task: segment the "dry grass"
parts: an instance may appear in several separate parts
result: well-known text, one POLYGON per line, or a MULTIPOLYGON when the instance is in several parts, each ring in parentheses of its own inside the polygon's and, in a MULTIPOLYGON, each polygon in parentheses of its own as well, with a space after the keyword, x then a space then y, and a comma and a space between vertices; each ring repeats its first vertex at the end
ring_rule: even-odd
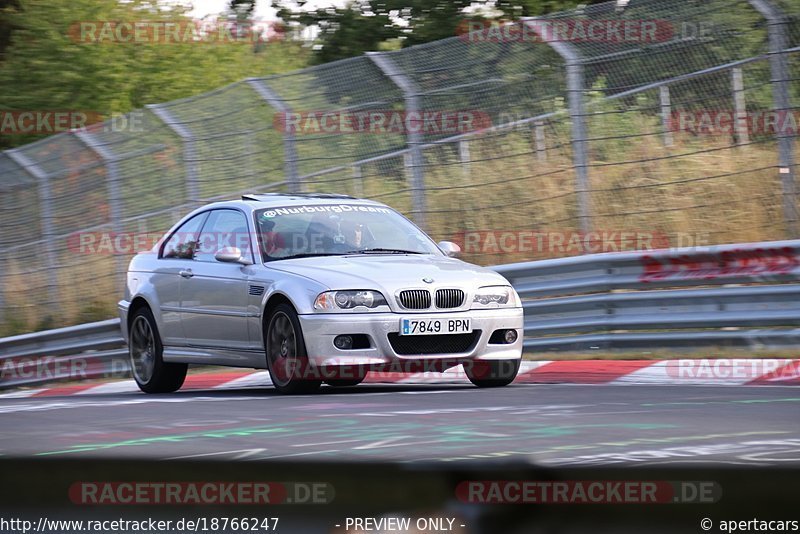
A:
MULTIPOLYGON (((598 143, 593 144, 591 176, 593 227, 598 230, 655 232, 667 236, 671 245, 686 244, 689 237, 698 235, 704 244, 786 239, 774 143, 756 143, 746 147, 728 147, 730 140, 676 134, 674 147, 665 148, 658 136, 646 136, 611 147, 598 143)), ((430 232, 436 239, 458 240, 466 230, 539 230, 569 233, 580 228, 566 125, 555 123, 547 131, 550 148, 545 162, 537 159, 529 129, 470 141, 471 164, 460 164, 454 144, 426 152, 427 221, 430 232)), ((108 318, 116 315, 116 303, 121 295, 122 278, 116 275, 112 256, 74 256, 59 244, 66 267, 56 270, 57 287, 48 289, 46 270, 25 273, 36 268, 19 259, 8 261, 4 280, 5 314, 0 333, 5 335, 108 318)), ((411 194, 404 178, 402 157, 392 161, 364 166, 362 191, 349 170, 319 178, 319 183, 307 185, 307 189, 359 193, 385 202, 411 214, 411 194)), ((464 259, 486 265, 579 254, 581 249, 545 250, 467 253, 464 259)), ((652 118, 636 126, 644 132, 653 127, 652 118)), ((615 130, 611 126, 593 123, 593 129, 615 130)))

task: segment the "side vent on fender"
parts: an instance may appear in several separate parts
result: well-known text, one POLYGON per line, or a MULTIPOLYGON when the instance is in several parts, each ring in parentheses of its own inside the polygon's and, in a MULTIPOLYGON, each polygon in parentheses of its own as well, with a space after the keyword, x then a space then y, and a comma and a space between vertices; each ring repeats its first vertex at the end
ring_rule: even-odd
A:
POLYGON ((264 286, 256 285, 249 285, 249 295, 252 296, 261 296, 263 295, 265 291, 265 287, 264 286))

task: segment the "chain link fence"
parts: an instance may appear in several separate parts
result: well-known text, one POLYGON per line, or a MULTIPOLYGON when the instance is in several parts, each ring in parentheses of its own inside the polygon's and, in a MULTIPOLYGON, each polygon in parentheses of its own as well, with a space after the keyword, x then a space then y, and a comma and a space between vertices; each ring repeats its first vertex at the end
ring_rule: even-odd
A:
POLYGON ((459 241, 466 260, 485 265, 617 249, 702 245, 798 237, 795 148, 798 132, 796 103, 800 95, 800 2, 796 0, 635 0, 610 2, 563 13, 470 31, 444 40, 397 51, 374 53, 285 74, 242 81, 207 94, 132 111, 123 130, 107 124, 62 134, 0 154, 0 335, 113 317, 127 264, 140 236, 158 236, 193 206, 247 192, 290 191, 340 192, 377 199, 400 209, 438 239, 459 241), (371 128, 376 117, 389 123, 398 116, 404 128, 371 128), (442 127, 448 116, 459 114, 454 128, 442 127), (353 128, 350 120, 367 118, 367 128, 353 128), (323 118, 332 116, 336 125, 326 129, 323 118), (639 236, 626 248, 622 236, 639 236))

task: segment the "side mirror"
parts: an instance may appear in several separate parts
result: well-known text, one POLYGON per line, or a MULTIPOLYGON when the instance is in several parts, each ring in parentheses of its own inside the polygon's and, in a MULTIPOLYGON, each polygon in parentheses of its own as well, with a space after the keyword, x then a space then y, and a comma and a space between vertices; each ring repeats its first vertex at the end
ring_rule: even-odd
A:
POLYGON ((447 241, 443 241, 438 243, 438 247, 444 252, 446 256, 456 258, 460 256, 461 250, 460 246, 455 243, 447 241))
POLYGON ((244 258, 240 249, 235 247, 229 247, 219 250, 215 255, 215 259, 220 262, 227 263, 237 263, 243 265, 251 265, 254 263, 246 258, 244 258))

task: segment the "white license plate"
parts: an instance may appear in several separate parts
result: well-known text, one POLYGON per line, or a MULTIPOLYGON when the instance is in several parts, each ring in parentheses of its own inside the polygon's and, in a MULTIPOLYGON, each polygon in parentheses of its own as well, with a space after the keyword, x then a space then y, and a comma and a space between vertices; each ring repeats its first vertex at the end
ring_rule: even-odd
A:
POLYGON ((462 318, 452 319, 417 317, 419 318, 402 318, 400 322, 400 335, 432 335, 472 333, 471 318, 462 318))

